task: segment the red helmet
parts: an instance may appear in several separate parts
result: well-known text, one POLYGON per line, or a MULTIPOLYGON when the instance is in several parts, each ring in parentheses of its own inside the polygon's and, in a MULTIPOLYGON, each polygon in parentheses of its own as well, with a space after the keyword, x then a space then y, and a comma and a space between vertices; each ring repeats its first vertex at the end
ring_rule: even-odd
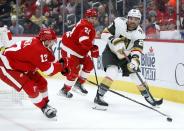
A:
POLYGON ((97 13, 96 9, 92 8, 85 11, 85 17, 97 17, 98 14, 97 13))
POLYGON ((42 28, 39 33, 38 36, 41 41, 54 40, 56 40, 56 34, 54 30, 49 28, 42 28))

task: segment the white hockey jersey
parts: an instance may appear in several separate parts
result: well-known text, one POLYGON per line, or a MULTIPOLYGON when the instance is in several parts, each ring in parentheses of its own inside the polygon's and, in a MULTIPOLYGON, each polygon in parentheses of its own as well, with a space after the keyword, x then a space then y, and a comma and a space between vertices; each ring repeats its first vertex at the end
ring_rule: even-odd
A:
POLYGON ((9 42, 12 38, 12 34, 11 33, 7 28, 5 25, 4 27, 0 27, 0 48, 3 47, 7 47, 9 42))
POLYGON ((129 31, 127 28, 127 19, 122 17, 117 17, 111 25, 109 25, 108 29, 110 33, 109 33, 110 35, 109 35, 106 33, 102 33, 101 38, 107 41, 110 48, 112 52, 116 54, 119 59, 123 59, 124 57, 124 56, 122 52, 123 50, 127 56, 128 55, 131 53, 131 55, 135 55, 133 54, 139 55, 139 59, 143 48, 143 42, 145 38, 145 34, 140 26, 138 26, 135 30, 129 31), (111 35, 114 35, 114 38, 122 38, 122 36, 125 40, 117 44, 112 44, 110 40, 106 38, 110 36, 111 35))

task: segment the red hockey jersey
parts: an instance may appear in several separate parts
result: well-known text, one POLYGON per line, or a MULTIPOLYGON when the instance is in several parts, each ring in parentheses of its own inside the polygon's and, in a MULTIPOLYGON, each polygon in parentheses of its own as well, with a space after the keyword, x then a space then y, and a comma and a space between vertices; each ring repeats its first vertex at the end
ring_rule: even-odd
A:
POLYGON ((93 25, 85 19, 81 19, 74 27, 71 32, 67 32, 63 35, 62 40, 63 45, 60 47, 68 53, 76 56, 80 58, 82 58, 87 55, 89 51, 92 47, 93 46, 93 42, 96 33, 93 25))
POLYGON ((54 62, 55 58, 51 51, 43 45, 43 43, 36 37, 35 37, 28 41, 22 41, 18 42, 5 50, 1 56, 1 59, 4 65, 7 69, 17 70, 25 72, 30 71, 35 71, 38 69, 39 69, 48 75, 52 75, 58 72, 61 72, 63 68, 62 69, 62 65, 58 62, 54 62))

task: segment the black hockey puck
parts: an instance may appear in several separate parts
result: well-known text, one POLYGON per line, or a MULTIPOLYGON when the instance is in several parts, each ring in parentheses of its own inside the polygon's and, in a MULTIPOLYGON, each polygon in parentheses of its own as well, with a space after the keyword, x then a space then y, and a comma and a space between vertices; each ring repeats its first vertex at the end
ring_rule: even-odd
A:
POLYGON ((172 122, 172 118, 168 117, 167 116, 167 120, 168 122, 172 122))

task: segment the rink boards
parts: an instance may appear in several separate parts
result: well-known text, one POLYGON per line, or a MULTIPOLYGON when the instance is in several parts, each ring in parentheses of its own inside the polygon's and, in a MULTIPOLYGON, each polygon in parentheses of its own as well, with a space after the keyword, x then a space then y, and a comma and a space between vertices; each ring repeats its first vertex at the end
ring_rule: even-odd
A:
MULTIPOLYGON (((149 85, 151 91, 155 97, 162 98, 172 101, 182 103, 184 103, 184 52, 183 54, 184 48, 184 41, 170 41, 158 40, 150 41, 152 40, 147 40, 144 44, 144 53, 141 57, 141 66, 140 68, 144 77, 145 77, 149 85)), ((124 91, 138 94, 139 93, 134 83, 128 78, 124 77, 122 78, 121 74, 121 70, 120 72, 112 86, 112 88, 124 91)), ((100 56, 98 60, 95 59, 95 63, 97 74, 99 81, 100 82, 103 77, 105 75, 101 61, 101 57, 100 56)), ((96 39, 95 44, 99 46, 100 51, 100 55, 105 47, 106 43, 100 39, 96 39)), ((12 43, 15 41, 18 41, 22 39, 30 39, 30 37, 14 37, 12 43)), ((88 79, 96 82, 93 71, 88 79)), ((54 76, 54 78, 61 79, 63 79, 60 74, 54 76)))
MULTIPOLYGON (((146 79, 150 87, 150 89, 154 96, 176 102, 183 103, 184 103, 184 51, 184 41, 176 41, 172 40, 172 41, 157 40, 151 41, 152 40, 147 40, 144 44, 144 49, 143 54, 141 57, 141 66, 140 68, 143 75, 146 79)), ((122 78, 120 70, 120 74, 116 80, 116 81, 113 86, 115 88, 129 92, 135 93, 139 93, 134 83, 133 84, 129 78, 122 78)), ((99 61, 96 61, 96 65, 97 73, 99 77, 103 75, 101 60, 97 60, 99 61)), ((107 44, 100 40, 96 40, 95 43, 99 45, 100 49, 103 49, 99 52, 102 52, 104 47, 107 44)), ((93 77, 94 81, 96 80, 93 77)))

